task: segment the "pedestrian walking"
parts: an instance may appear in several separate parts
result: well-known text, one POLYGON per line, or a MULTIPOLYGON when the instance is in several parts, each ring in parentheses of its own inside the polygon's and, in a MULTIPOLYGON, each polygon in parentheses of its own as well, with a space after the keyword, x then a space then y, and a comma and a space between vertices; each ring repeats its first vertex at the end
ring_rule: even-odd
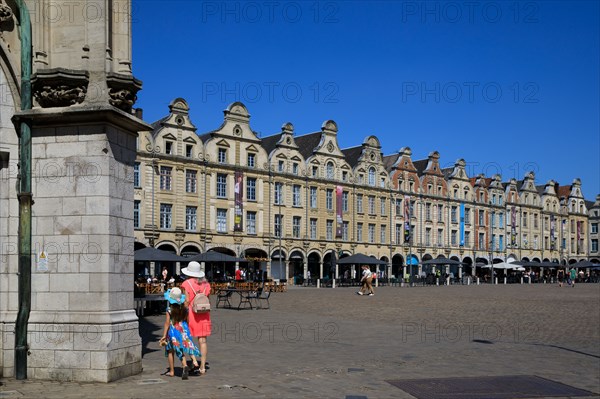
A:
POLYGON ((359 295, 365 295, 372 296, 374 295, 374 291, 372 286, 373 274, 370 269, 367 265, 362 265, 361 289, 356 293, 359 295))
POLYGON ((187 321, 187 317, 186 296, 182 292, 180 288, 175 287, 164 293, 164 297, 168 302, 163 335, 160 341, 161 346, 165 346, 165 354, 168 358, 169 370, 166 375, 172 377, 175 375, 174 368, 174 358, 176 355, 182 364, 182 379, 187 380, 189 373, 187 362, 187 356, 190 356, 195 368, 198 364, 196 358, 200 353, 192 339, 187 321))
POLYGON ((564 279, 564 271, 563 269, 559 269, 557 272, 557 278, 559 285, 559 287, 562 287, 564 279))
POLYGON ((575 282, 577 277, 577 272, 575 268, 573 266, 570 270, 570 274, 571 286, 573 287, 575 286, 575 282))
MULTIPOLYGON (((201 355, 200 364, 197 370, 202 376, 206 371, 207 347, 207 338, 211 333, 211 323, 210 312, 196 313, 189 309, 188 314, 188 321, 191 333, 193 337, 197 337, 201 355)), ((210 284, 206 280, 204 272, 200 268, 199 262, 191 261, 186 268, 182 269, 182 273, 193 278, 187 279, 182 285, 186 292, 187 296, 187 304, 192 303, 196 295, 201 293, 209 297, 211 290, 210 284)))

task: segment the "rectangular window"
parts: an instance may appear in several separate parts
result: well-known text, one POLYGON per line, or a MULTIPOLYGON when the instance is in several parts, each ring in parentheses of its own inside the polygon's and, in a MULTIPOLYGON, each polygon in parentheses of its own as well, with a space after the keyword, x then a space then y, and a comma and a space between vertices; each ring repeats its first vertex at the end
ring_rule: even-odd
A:
POLYGON ((188 158, 192 158, 193 156, 193 145, 189 144, 186 145, 185 156, 188 158))
POLYGON ((193 170, 186 170, 186 192, 189 193, 196 193, 197 187, 197 171, 193 170))
POLYGON ((327 220, 326 223, 326 239, 328 240, 332 240, 333 238, 333 221, 331 220, 327 220))
POLYGON ((484 224, 485 214, 484 210, 479 210, 479 218, 478 222, 480 226, 483 226, 484 224))
POLYGON ((595 253, 598 252, 598 239, 592 239, 591 242, 591 252, 595 253))
POLYGON ((172 204, 162 204, 161 202, 160 207, 160 228, 163 229, 170 229, 172 226, 172 204))
POLYGON ((139 200, 135 200, 134 203, 134 228, 139 228, 140 226, 140 207, 141 201, 139 200))
POLYGON ((363 223, 359 223, 361 222, 357 223, 357 240, 358 242, 362 242, 363 240, 363 223))
POLYGON ((425 245, 427 246, 431 246, 431 228, 426 228, 425 233, 425 245))
POLYGON ((368 199, 369 214, 374 215, 375 213, 375 197, 373 196, 369 196, 368 199))
POLYGON ((160 169, 160 189, 163 190, 171 190, 172 184, 172 167, 165 166, 161 166, 160 169))
POLYGON ((330 211, 331 210, 333 210, 333 189, 327 189, 326 192, 326 209, 330 211))
POLYGON ((171 141, 165 141, 165 153, 168 155, 172 155, 173 153, 173 142, 171 141))
POLYGON ((395 215, 398 216, 402 216, 402 199, 397 198, 396 200, 395 198, 395 215))
POLYGON ((490 245, 491 250, 496 250, 496 235, 492 233, 490 245))
POLYGON ((504 249, 504 237, 503 235, 499 235, 499 240, 498 244, 499 248, 498 249, 499 251, 503 251, 504 249))
POLYGON ((357 197, 357 212, 359 213, 363 213, 363 196, 362 194, 358 194, 357 197))
POLYGON ((466 247, 470 246, 470 233, 469 231, 465 231, 464 240, 464 247, 466 247))
POLYGON ((478 249, 483 250, 485 250, 485 234, 483 233, 479 233, 478 245, 478 249))
POLYGON ((538 237, 536 234, 534 237, 533 247, 534 245, 533 249, 538 249, 538 237))
POLYGON ((317 239, 317 219, 312 218, 311 220, 310 218, 310 239, 314 239, 313 240, 317 239))
POLYGON ((426 221, 431 221, 431 203, 426 203, 425 206, 425 217, 426 221))
POLYGON ((455 230, 451 230, 451 245, 453 246, 457 246, 457 231, 455 230))
POLYGON ((317 166, 313 166, 312 169, 312 175, 313 177, 317 177, 318 173, 318 168, 317 166))
POLYGON ((227 196, 227 175, 225 174, 217 174, 217 179, 216 194, 218 198, 226 198, 227 196))
POLYGON ((348 179, 348 172, 344 171, 342 171, 342 181, 346 182, 348 179))
POLYGON ((218 163, 222 163, 221 164, 227 163, 227 150, 224 148, 219 148, 218 151, 218 163))
POLYGON ((456 223, 458 222, 457 215, 457 206, 452 206, 451 209, 451 223, 456 223))
POLYGON ((349 193, 345 191, 342 194, 342 211, 344 212, 348 212, 349 208, 348 203, 349 193))
POLYGON ((256 212, 252 212, 248 211, 246 217, 246 221, 247 233, 252 235, 256 234, 256 212))
POLYGON ((246 192, 247 200, 250 201, 256 201, 256 187, 257 179, 248 177, 246 180, 246 192))
POLYGON ((222 233, 226 233, 227 231, 227 209, 217 209, 217 213, 216 228, 217 232, 222 233))
POLYGON ((343 222, 342 231, 342 240, 347 241, 349 240, 349 222, 345 221, 343 222))
POLYGON ((279 205, 283 205, 283 183, 279 182, 275 182, 274 197, 274 204, 279 205))
POLYGON ((384 198, 380 198, 380 213, 382 216, 386 215, 386 199, 384 198))
POLYGON ((375 224, 369 224, 368 227, 368 235, 369 243, 374 243, 375 241, 375 224))
POLYGON ((298 207, 302 206, 301 201, 301 186, 299 185, 293 185, 293 205, 294 207, 298 207))
POLYGON ((438 247, 440 247, 444 246, 443 230, 439 229, 438 228, 437 235, 437 243, 438 247))
POLYGON ((294 238, 300 238, 301 230, 301 217, 297 216, 294 216, 293 219, 293 228, 292 233, 294 238))
POLYGON ((524 217, 522 219, 523 227, 527 227, 528 225, 528 214, 527 212, 523 212, 522 216, 524 217))
POLYGON ((274 236, 277 237, 282 237, 282 227, 283 215, 277 214, 276 216, 275 214, 274 225, 274 236))
POLYGON ((498 226, 499 228, 503 228, 504 226, 504 215, 501 211, 499 214, 498 226))
POLYGON ((315 187, 310 187, 310 207, 314 209, 315 208, 317 208, 317 188, 315 187))
POLYGON ((491 222, 491 227, 492 229, 495 228, 495 220, 496 216, 495 212, 491 212, 490 220, 491 222))
POLYGON ((592 234, 597 234, 598 232, 598 223, 591 223, 591 227, 590 232, 592 234))
POLYGON ((380 242, 381 244, 385 244, 386 242, 386 234, 387 226, 385 225, 381 225, 380 230, 380 242))
POLYGON ((284 162, 283 160, 279 160, 278 163, 278 172, 284 172, 284 162))
POLYGON ((444 221, 443 212, 443 205, 438 205, 437 214, 437 218, 438 222, 442 222, 444 221))
POLYGON ((465 208, 464 219, 465 224, 470 224, 470 208, 465 208))
POLYGON ((195 231, 197 227, 197 207, 187 206, 186 207, 186 230, 191 231, 195 231))
POLYGON ((134 182, 134 187, 140 187, 141 183, 140 174, 140 163, 138 162, 137 161, 134 165, 134 176, 133 174, 134 182))
POLYGON ((292 165, 292 172, 294 175, 298 175, 298 171, 299 167, 298 163, 294 162, 292 165))
POLYGON ((538 218, 538 214, 533 214, 533 218, 534 228, 537 229, 539 224, 538 218))
POLYGON ((252 153, 248 153, 247 156, 247 164, 248 168, 255 168, 256 162, 256 154, 252 153))

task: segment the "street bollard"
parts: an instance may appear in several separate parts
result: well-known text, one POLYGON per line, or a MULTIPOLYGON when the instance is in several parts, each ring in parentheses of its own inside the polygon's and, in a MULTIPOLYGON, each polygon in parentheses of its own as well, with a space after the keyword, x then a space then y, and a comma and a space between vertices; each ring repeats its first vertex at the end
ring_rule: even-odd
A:
POLYGON ((336 288, 336 279, 332 279, 332 288, 336 288))
POLYGON ((317 279, 317 282, 316 287, 319 288, 320 288, 320 279, 317 279))
POLYGON ((477 279, 477 285, 480 285, 480 280, 478 276, 477 279))

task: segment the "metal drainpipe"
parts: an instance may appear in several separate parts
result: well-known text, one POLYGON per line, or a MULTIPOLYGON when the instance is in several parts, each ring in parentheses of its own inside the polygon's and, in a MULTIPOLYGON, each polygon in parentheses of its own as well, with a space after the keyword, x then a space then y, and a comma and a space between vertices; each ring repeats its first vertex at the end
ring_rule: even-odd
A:
MULTIPOLYGON (((19 121, 20 136, 19 141, 19 190, 17 194, 19 203, 19 232, 18 243, 19 251, 18 298, 19 306, 15 329, 15 375, 17 380, 27 379, 27 358, 28 354, 27 333, 27 327, 31 306, 31 208, 32 204, 31 181, 31 122, 27 119, 19 121)), ((32 37, 30 16, 27 8, 23 0, 16 0, 16 4, 19 10, 20 20, 21 52, 21 110, 26 111, 32 109, 31 73, 32 69, 32 37)))

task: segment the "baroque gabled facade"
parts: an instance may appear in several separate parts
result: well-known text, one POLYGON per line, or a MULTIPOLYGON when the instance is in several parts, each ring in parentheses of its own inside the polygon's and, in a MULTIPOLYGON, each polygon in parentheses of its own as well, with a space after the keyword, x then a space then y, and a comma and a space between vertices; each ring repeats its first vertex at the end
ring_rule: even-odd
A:
MULTIPOLYGON (((325 121, 317 132, 297 136, 291 123, 285 123, 278 133, 261 138, 251 129, 249 112, 242 103, 233 103, 224 112, 224 120, 219 128, 199 135, 189 118, 189 108, 184 99, 175 99, 170 106, 170 114, 152 125, 154 129, 139 135, 135 178, 135 206, 136 248, 149 245, 186 255, 215 250, 247 259, 250 272, 260 270, 277 279, 288 279, 293 276, 340 277, 344 271, 336 265, 335 259, 360 252, 388 262, 380 271, 397 276, 409 272, 407 265, 442 256, 462 261, 468 266, 454 273, 476 274, 476 264, 515 260, 558 261, 565 264, 588 258, 588 215, 578 178, 569 186, 560 186, 552 180, 543 186, 536 186, 534 172, 527 173, 523 180, 503 182, 501 175, 468 177, 463 158, 447 169, 440 168, 440 154, 435 150, 425 159, 413 161, 411 148, 404 147, 396 154, 384 156, 378 138, 370 135, 358 146, 340 149, 337 141, 338 127, 334 121, 325 121)), ((414 267, 412 273, 420 273, 420 267, 414 267)), ((137 270, 142 274, 155 271, 137 270)))

